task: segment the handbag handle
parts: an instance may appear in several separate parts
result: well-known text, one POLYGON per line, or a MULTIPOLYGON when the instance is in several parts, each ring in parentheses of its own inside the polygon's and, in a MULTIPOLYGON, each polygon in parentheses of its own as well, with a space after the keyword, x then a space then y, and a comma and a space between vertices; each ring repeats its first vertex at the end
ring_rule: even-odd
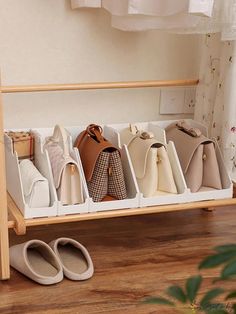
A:
POLYGON ((70 156, 69 148, 68 137, 68 133, 65 128, 60 125, 56 125, 54 128, 54 131, 52 136, 47 139, 47 142, 51 142, 59 144, 62 148, 65 156, 70 156))
POLYGON ((105 142, 105 140, 103 136, 102 135, 103 130, 101 126, 95 124, 91 124, 86 128, 86 132, 91 136, 96 139, 99 143, 105 142))
POLYGON ((201 132, 198 128, 194 128, 189 125, 184 121, 180 121, 176 123, 177 128, 182 131, 194 137, 199 137, 203 134, 201 132))

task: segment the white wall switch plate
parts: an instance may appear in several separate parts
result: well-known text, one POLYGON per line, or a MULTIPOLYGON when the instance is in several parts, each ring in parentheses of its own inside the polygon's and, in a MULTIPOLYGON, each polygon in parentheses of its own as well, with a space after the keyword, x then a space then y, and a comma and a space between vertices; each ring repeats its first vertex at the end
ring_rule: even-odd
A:
POLYGON ((165 89, 161 90, 160 101, 160 114, 178 114, 183 113, 183 107, 185 99, 185 89, 183 88, 176 88, 174 89, 165 89))
POLYGON ((196 98, 196 89, 194 88, 186 88, 185 93, 185 97, 183 109, 183 113, 189 114, 193 114, 194 113, 196 98))

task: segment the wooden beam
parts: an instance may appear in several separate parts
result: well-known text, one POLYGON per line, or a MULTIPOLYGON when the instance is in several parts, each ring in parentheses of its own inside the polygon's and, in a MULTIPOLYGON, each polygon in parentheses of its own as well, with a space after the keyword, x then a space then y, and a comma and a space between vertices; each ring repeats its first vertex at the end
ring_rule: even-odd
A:
MULTIPOLYGON (((140 208, 123 209, 97 212, 93 212, 84 214, 77 214, 61 216, 41 218, 26 219, 25 222, 26 227, 31 227, 41 225, 52 224, 56 224, 80 221, 101 219, 110 218, 122 217, 129 216, 142 215, 158 213, 179 211, 192 209, 209 208, 223 206, 236 205, 236 198, 230 199, 214 200, 206 201, 178 204, 153 206, 140 208)), ((9 228, 15 227, 15 225, 11 220, 9 223, 9 228)))
POLYGON ((3 113, 2 94, 0 89, 0 279, 6 280, 10 277, 9 254, 9 248, 8 225, 8 221, 7 200, 6 184, 5 167, 5 157, 4 136, 3 117, 3 113))
POLYGON ((195 79, 185 79, 183 80, 156 80, 138 81, 116 82, 103 82, 70 84, 53 84, 43 85, 9 86, 3 86, 1 89, 3 93, 10 93, 31 92, 39 92, 56 91, 79 90, 107 89, 137 88, 158 87, 184 86, 193 86, 198 84, 199 80, 195 79))
POLYGON ((11 219, 13 219, 14 223, 13 225, 14 230, 17 235, 24 235, 26 232, 26 227, 25 220, 22 215, 20 211, 14 201, 8 193, 7 199, 8 203, 9 214, 11 219))

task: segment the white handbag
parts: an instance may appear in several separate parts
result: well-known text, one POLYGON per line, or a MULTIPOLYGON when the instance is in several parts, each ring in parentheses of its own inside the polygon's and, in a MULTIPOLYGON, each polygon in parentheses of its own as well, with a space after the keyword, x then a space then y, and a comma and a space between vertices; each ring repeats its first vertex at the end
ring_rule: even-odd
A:
POLYGON ((61 201, 62 205, 72 205, 79 204, 84 202, 82 189, 82 185, 79 167, 76 161, 70 156, 69 149, 69 134, 62 126, 56 125, 54 129, 54 132, 52 137, 47 138, 46 143, 44 147, 48 152, 53 174, 54 182, 56 188, 59 201, 61 201))
POLYGON ((127 128, 121 131, 120 134, 121 143, 127 145, 136 176, 137 182, 141 191, 145 197, 149 197, 156 196, 161 194, 170 193, 176 194, 177 190, 172 171, 171 165, 169 159, 168 154, 164 145, 156 140, 151 132, 143 132, 139 130, 135 127, 131 126, 130 128, 127 128))
POLYGON ((23 159, 19 164, 22 185, 25 201, 28 205, 29 207, 34 208, 48 207, 50 204, 50 197, 49 184, 47 179, 41 175, 41 174, 31 161, 27 159, 23 159))

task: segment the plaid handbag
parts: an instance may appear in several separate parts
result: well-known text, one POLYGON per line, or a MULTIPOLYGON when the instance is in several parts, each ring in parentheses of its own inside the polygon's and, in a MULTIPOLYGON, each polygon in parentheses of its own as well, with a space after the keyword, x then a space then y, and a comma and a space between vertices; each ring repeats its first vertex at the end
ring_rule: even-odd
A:
POLYGON ((29 132, 21 131, 10 131, 5 133, 12 139, 13 152, 17 152, 17 153, 19 160, 26 159, 30 159, 32 162, 34 158, 34 139, 33 135, 29 132))
POLYGON ((120 155, 120 151, 102 136, 102 127, 91 123, 86 130, 79 134, 74 144, 79 150, 80 155, 88 187, 89 194, 92 198, 94 202, 104 201, 117 199, 120 200, 127 198, 126 188, 123 170, 120 155))

